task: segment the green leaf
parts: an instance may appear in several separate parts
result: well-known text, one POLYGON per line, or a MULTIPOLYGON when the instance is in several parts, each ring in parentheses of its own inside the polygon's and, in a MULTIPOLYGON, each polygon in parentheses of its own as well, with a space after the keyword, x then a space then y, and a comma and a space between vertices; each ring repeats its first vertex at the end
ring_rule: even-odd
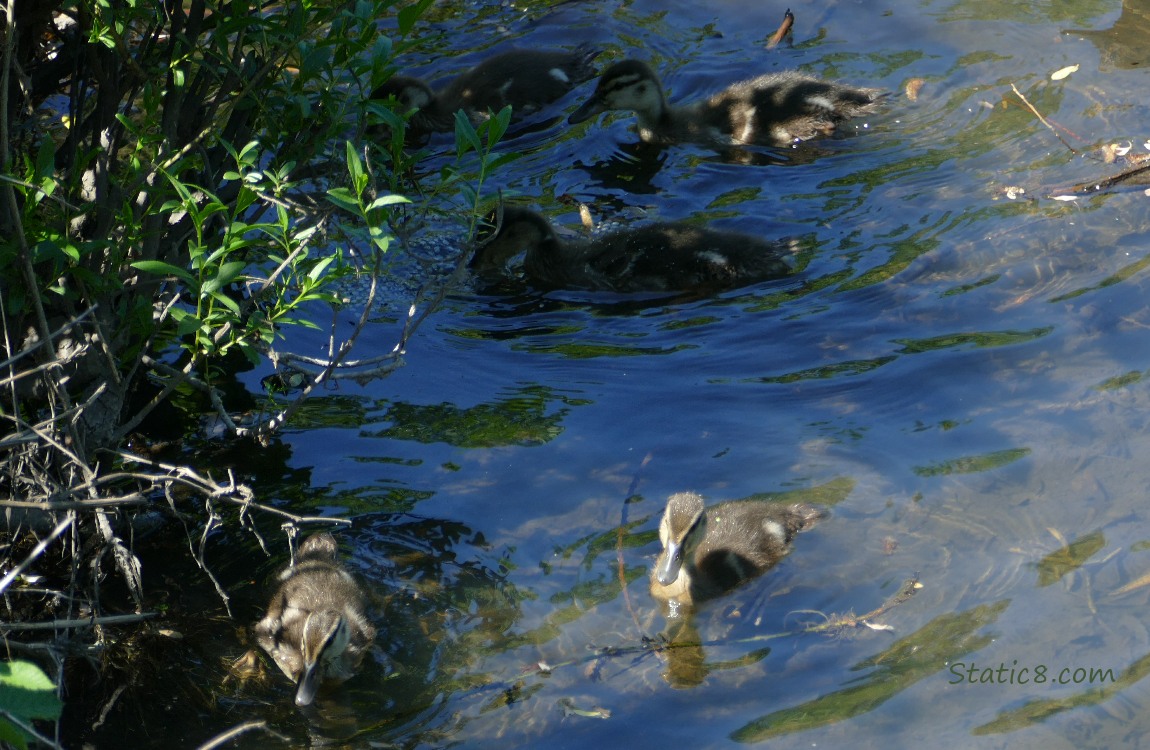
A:
POLYGON ((171 316, 177 321, 177 330, 176 332, 178 336, 186 336, 199 330, 202 326, 202 322, 196 315, 186 311, 174 309, 171 316))
POLYGON ((132 267, 146 272, 164 276, 173 275, 179 278, 194 287, 198 286, 196 280, 187 270, 162 261, 154 260, 146 260, 130 263, 132 267))
POLYGON ((220 303, 235 315, 240 316, 240 309, 235 300, 224 294, 216 291, 208 293, 210 297, 220 303))
POLYGON ((482 144, 474 127, 462 109, 455 112, 455 134, 457 158, 461 158, 469 148, 477 153, 482 152, 482 144))
POLYGON ((355 145, 350 140, 345 143, 346 160, 353 190, 356 196, 361 195, 363 190, 367 183, 368 177, 364 171, 363 164, 355 145))
POLYGON ((319 278, 326 268, 335 260, 335 256, 329 256, 329 257, 322 259, 307 273, 307 277, 313 281, 319 278))
POLYGON ((496 143, 502 139, 509 126, 512 113, 512 108, 508 105, 486 122, 488 149, 493 148, 496 143))
POLYGON ((35 664, 25 661, 0 661, 0 705, 13 716, 25 719, 42 719, 55 720, 60 716, 62 704, 55 693, 55 686, 45 673, 35 664))
POLYGON ((221 265, 216 277, 205 283, 200 293, 215 296, 215 293, 239 277, 246 266, 246 263, 239 261, 232 261, 221 265))
POLYGON ((0 719, 0 745, 7 743, 19 750, 27 750, 27 738, 25 734, 14 725, 4 719, 0 719))
POLYGON ((400 9, 397 14, 398 20, 398 27, 400 34, 406 36, 412 31, 415 23, 431 5, 434 0, 419 0, 419 2, 400 9))
POLYGON ((367 208, 368 211, 396 204, 408 204, 412 202, 406 197, 394 194, 382 196, 374 200, 367 208))
POLYGON ((354 194, 346 188, 333 188, 327 192, 327 196, 330 201, 345 210, 358 214, 360 211, 360 203, 354 194))
POLYGON ((509 152, 511 153, 489 154, 484 162, 484 166, 487 171, 493 171, 503 166, 520 158, 522 154, 515 152, 509 152))
POLYGON ((385 231, 384 227, 376 225, 370 225, 368 228, 368 233, 376 247, 382 252, 386 253, 388 250, 393 237, 385 231))

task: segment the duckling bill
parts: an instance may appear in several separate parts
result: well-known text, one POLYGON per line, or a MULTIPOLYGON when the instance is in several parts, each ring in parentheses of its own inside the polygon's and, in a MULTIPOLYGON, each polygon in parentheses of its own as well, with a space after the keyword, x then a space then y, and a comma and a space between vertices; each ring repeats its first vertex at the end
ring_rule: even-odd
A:
POLYGON ((372 93, 371 99, 394 97, 408 111, 414 111, 408 125, 410 132, 417 136, 454 130, 455 111, 463 110, 475 125, 509 105, 515 117, 521 117, 559 99, 574 87, 594 77, 598 70, 591 64, 600 51, 585 44, 570 50, 509 50, 489 58, 457 77, 438 93, 420 79, 407 76, 393 76, 372 93))
POLYGON ((655 142, 691 141, 724 145, 753 145, 786 146, 833 133, 839 123, 876 112, 884 95, 880 89, 857 87, 820 79, 794 71, 767 74, 733 85, 704 101, 681 107, 668 105, 660 79, 649 66, 639 60, 625 60, 610 67, 601 75, 594 95, 569 117, 569 123, 579 123, 608 110, 633 111, 637 116, 639 133, 642 141, 655 142))
POLYGON ((810 527, 825 514, 810 505, 798 504, 788 506, 757 500, 730 501, 705 508, 702 496, 684 491, 670 496, 658 532, 663 546, 650 578, 651 594, 658 599, 690 605, 721 595, 745 581, 763 574, 789 553, 794 535, 810 527))
POLYGON ((719 291, 788 275, 792 270, 783 258, 793 250, 788 242, 771 242, 751 235, 707 228, 684 222, 657 223, 626 229, 585 241, 561 241, 546 218, 532 210, 506 205, 500 214, 489 217, 491 229, 477 238, 478 249, 471 261, 472 269, 483 276, 497 271, 518 254, 525 251, 524 270, 529 281, 538 288, 626 292, 719 291))
POLYGON ((350 573, 337 562, 338 546, 331 533, 323 532, 308 537, 300 547, 295 564, 284 569, 278 576, 279 584, 269 603, 267 614, 254 628, 257 641, 290 680, 296 683, 295 703, 299 706, 310 705, 321 685, 335 684, 352 677, 374 640, 376 632, 364 615, 365 599, 363 591, 350 573))

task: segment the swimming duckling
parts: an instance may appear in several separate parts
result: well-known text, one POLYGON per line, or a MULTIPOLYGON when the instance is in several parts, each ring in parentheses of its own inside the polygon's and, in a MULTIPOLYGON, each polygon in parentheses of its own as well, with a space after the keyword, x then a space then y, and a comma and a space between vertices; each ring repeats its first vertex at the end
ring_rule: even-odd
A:
POLYGON ((602 74, 594 95, 570 116, 569 123, 579 123, 607 110, 628 110, 636 113, 641 140, 651 142, 691 141, 729 145, 760 145, 785 146, 816 137, 830 135, 841 121, 875 112, 883 95, 880 89, 854 87, 819 79, 794 71, 767 74, 731 86, 705 101, 682 107, 671 107, 666 101, 662 84, 649 66, 637 60, 625 60, 610 67, 602 74))
POLYGON ((454 130, 455 111, 463 109, 475 125, 507 106, 511 106, 516 117, 532 112, 560 98, 577 85, 591 79, 598 73, 591 63, 600 51, 585 44, 569 51, 511 50, 492 56, 456 78, 438 94, 423 80, 406 76, 394 76, 373 91, 371 99, 385 99, 392 95, 407 111, 416 110, 408 123, 409 131, 416 135, 454 130))
POLYGON ((788 553, 795 534, 812 526, 825 513, 811 506, 800 504, 786 506, 759 500, 731 501, 705 508, 702 497, 695 493, 683 492, 670 495, 659 529, 660 539, 664 547, 651 573, 650 586, 652 595, 661 600, 671 600, 687 606, 719 595, 747 580, 762 574, 788 553))
POLYGON ((526 251, 524 269, 529 282, 544 288, 620 292, 710 290, 722 290, 788 275, 792 271, 782 257, 792 250, 788 242, 769 242, 750 235, 701 227, 683 222, 657 223, 621 230, 591 240, 561 241, 546 218, 536 212, 518 207, 504 206, 501 219, 495 216, 488 218, 495 231, 478 237, 479 248, 471 262, 471 268, 482 275, 499 269, 518 253, 526 251))
POLYGON ((266 615, 254 628, 258 643, 273 659, 287 677, 297 684, 295 704, 305 706, 312 702, 321 683, 338 683, 352 677, 375 636, 375 629, 364 616, 364 593, 351 575, 337 561, 337 542, 330 533, 322 532, 308 537, 300 547, 297 560, 278 575, 280 585, 272 597, 266 615))

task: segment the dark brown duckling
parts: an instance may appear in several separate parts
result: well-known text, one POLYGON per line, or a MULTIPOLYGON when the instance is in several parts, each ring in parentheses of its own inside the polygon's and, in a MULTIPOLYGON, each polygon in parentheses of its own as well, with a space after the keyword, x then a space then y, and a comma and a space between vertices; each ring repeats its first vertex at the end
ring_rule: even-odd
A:
POLYGON ((753 145, 785 146, 833 133, 838 123, 848 119, 875 113, 884 94, 880 89, 860 88, 823 80, 794 71, 767 74, 733 85, 704 101, 681 107, 668 105, 660 79, 649 66, 637 60, 625 60, 605 70, 592 97, 570 116, 569 123, 581 122, 607 110, 624 110, 636 112, 641 140, 652 142, 692 141, 722 145, 753 145))
POLYGON ((417 135, 453 131, 456 110, 464 110, 475 125, 507 106, 511 106, 514 117, 521 117, 557 100, 577 85, 593 78, 597 72, 592 62, 600 51, 585 44, 568 51, 528 50, 523 49, 509 50, 489 58, 457 77, 438 93, 422 80, 406 76, 393 76, 372 93, 371 99, 385 99, 392 96, 408 111, 416 110, 409 122, 409 131, 417 135))
POLYGON ((670 495, 660 526, 659 535, 664 547, 651 573, 650 586, 652 595, 658 599, 689 606, 724 593, 745 581, 763 574, 789 552, 794 534, 811 527, 825 513, 811 506, 800 504, 787 506, 760 500, 730 501, 705 508, 703 498, 696 493, 684 492, 670 495))
POLYGON ((621 292, 719 291, 788 275, 792 269, 782 258, 793 250, 788 242, 770 242, 751 235, 707 228, 684 222, 657 223, 617 231, 590 240, 561 241, 545 217, 529 209, 505 206, 500 220, 493 216, 488 221, 496 227, 494 234, 480 235, 478 250, 470 263, 473 270, 483 275, 499 270, 514 256, 525 251, 524 269, 529 282, 541 288, 621 292))
POLYGON ((330 533, 322 532, 308 537, 300 547, 295 564, 284 569, 278 576, 280 584, 270 601, 267 614, 254 628, 258 643, 272 658, 288 678, 297 684, 295 703, 304 707, 312 702, 320 685, 340 683, 354 675, 364 655, 373 643, 376 631, 364 615, 365 595, 355 579, 337 561, 337 542, 330 533))

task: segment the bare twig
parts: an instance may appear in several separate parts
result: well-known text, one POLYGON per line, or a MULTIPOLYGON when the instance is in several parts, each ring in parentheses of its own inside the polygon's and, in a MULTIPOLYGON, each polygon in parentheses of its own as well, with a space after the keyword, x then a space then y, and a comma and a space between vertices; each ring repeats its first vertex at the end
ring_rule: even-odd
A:
MULTIPOLYGON (((95 312, 97 306, 93 306, 78 315, 73 317, 51 333, 51 338, 54 339, 66 331, 76 326, 85 320, 95 312)), ((47 343, 47 339, 41 339, 0 363, 0 368, 7 368, 21 359, 34 353, 47 343)), ((28 373, 38 371, 47 366, 43 366, 27 373, 21 371, 21 377, 28 373)), ((0 385, 6 384, 9 380, 1 380, 0 385)))
POLYGON ((120 615, 98 616, 40 622, 0 622, 0 631, 20 631, 77 629, 100 626, 122 625, 139 622, 158 616, 157 612, 143 612, 141 613, 120 615))
POLYGON ((1029 101, 1019 90, 1014 83, 1011 83, 1011 87, 1014 92, 1038 119, 1042 124, 1048 128, 1071 153, 1077 155, 1079 152, 1075 149, 1059 134, 1057 130, 1029 101))
POLYGON ((33 726, 22 719, 14 715, 6 709, 0 707, 0 715, 8 721, 15 725, 21 730, 39 742, 51 748, 56 748, 59 750, 63 750, 62 746, 53 740, 39 733, 33 726))
POLYGON ((265 721, 259 720, 257 721, 250 721, 236 726, 218 735, 199 746, 196 750, 212 750, 237 737, 242 734, 255 730, 260 730, 280 740, 285 744, 291 744, 290 739, 270 729, 265 721))
POLYGON ((50 544, 72 525, 75 519, 74 513, 70 513, 47 537, 39 542, 22 563, 11 570, 0 581, 0 593, 4 592, 12 582, 28 568, 47 548, 50 544))

